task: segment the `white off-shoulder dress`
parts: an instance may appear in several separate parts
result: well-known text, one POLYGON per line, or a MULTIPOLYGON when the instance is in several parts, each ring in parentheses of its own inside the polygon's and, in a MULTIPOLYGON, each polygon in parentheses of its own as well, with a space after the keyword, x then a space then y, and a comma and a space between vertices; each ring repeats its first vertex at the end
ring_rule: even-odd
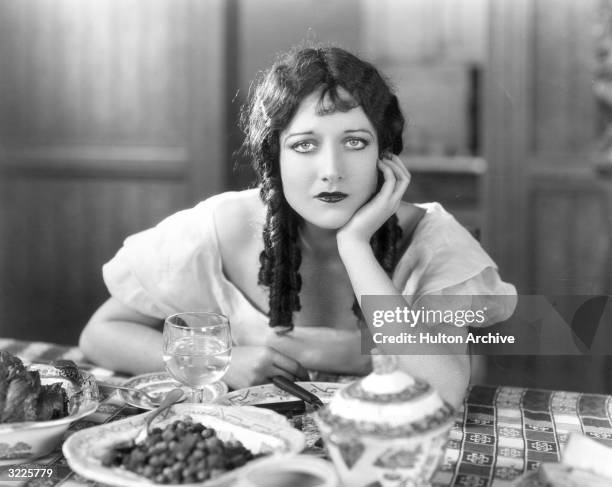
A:
MULTIPOLYGON (((224 276, 214 216, 217 208, 236 197, 236 192, 227 192, 209 198, 194 207, 173 214, 154 227, 128 237, 123 246, 111 260, 103 266, 103 277, 111 295, 127 306, 149 316, 161 318, 182 311, 206 310, 221 312, 229 317, 232 327, 232 334, 236 345, 261 344, 261 335, 270 332, 267 315, 255 307, 233 283, 224 276)), ((398 263, 392 277, 393 282, 412 305, 425 296, 432 295, 465 296, 466 300, 456 305, 463 307, 487 307, 487 320, 481 326, 501 321, 512 315, 515 299, 495 299, 496 296, 516 296, 515 286, 501 281, 496 265, 469 232, 462 226, 438 203, 417 204, 426 212, 413 231, 411 241, 398 263)))

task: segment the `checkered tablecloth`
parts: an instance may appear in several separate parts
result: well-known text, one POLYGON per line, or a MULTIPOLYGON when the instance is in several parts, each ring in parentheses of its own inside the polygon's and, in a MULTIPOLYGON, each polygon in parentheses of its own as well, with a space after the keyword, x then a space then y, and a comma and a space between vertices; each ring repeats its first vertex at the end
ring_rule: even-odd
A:
MULTIPOLYGON (((515 479, 525 473, 536 469, 543 462, 557 462, 571 432, 581 432, 612 447, 612 396, 508 387, 472 386, 451 430, 442 465, 434 475, 432 486, 509 487, 515 479)), ((127 378, 104 369, 85 364, 79 349, 45 343, 0 339, 0 350, 7 350, 27 361, 49 361, 59 358, 74 360, 100 380, 121 382, 127 378)), ((52 454, 36 461, 36 465, 52 465, 57 473, 53 479, 22 482, 11 481, 5 485, 52 486, 72 487, 97 485, 71 472, 59 449, 52 454)), ((142 412, 135 408, 123 404, 117 394, 104 397, 96 413, 72 425, 68 433, 142 412)), ((0 479, 5 479, 7 467, 0 467, 0 479)))

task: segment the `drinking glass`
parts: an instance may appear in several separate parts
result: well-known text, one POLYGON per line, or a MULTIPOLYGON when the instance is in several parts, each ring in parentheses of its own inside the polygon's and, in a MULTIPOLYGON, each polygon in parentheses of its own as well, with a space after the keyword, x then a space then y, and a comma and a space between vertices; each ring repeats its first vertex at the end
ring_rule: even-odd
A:
POLYGON ((166 369, 172 377, 193 390, 192 402, 203 402, 203 390, 207 385, 219 380, 226 372, 230 365, 232 341, 229 321, 226 316, 211 312, 186 312, 172 315, 165 319, 163 333, 163 358, 166 369))

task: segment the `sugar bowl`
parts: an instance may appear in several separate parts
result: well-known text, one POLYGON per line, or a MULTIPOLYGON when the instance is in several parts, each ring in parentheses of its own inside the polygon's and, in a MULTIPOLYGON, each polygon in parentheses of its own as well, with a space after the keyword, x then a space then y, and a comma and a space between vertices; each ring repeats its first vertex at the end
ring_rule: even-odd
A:
POLYGON ((430 480, 440 461, 449 431, 454 421, 454 409, 425 381, 414 378, 400 369, 398 357, 390 355, 374 355, 373 360, 373 373, 351 384, 337 392, 328 405, 317 413, 316 420, 329 454, 344 485, 355 487, 418 487, 430 485, 430 480))

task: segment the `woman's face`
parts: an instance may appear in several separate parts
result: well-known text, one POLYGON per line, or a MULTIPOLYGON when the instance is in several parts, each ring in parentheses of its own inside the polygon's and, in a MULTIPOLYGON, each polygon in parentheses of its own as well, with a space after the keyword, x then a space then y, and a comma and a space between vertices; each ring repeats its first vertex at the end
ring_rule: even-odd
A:
MULTIPOLYGON (((290 123, 280 135, 280 168, 284 194, 289 205, 308 222, 323 229, 338 229, 348 222, 353 215, 373 194, 377 185, 377 161, 379 152, 376 132, 360 105, 345 112, 337 111, 321 115, 316 114, 316 107, 320 99, 320 91, 315 91, 303 100, 290 123)), ((338 89, 339 96, 351 98, 345 90, 338 89)))

